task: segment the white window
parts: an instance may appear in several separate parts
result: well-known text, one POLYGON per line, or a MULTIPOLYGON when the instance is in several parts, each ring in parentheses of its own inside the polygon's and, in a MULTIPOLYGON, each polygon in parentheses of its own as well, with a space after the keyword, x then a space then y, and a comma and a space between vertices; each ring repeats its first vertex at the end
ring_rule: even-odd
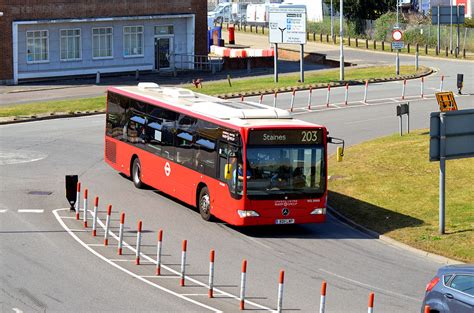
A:
POLYGON ((81 58, 81 29, 64 29, 60 31, 60 57, 61 61, 65 61, 80 60, 81 58))
POLYGON ((172 35, 174 32, 173 26, 171 25, 166 25, 164 26, 155 26, 155 35, 172 35))
POLYGON ((143 26, 125 26, 124 28, 123 43, 124 41, 123 49, 124 49, 123 53, 124 57, 139 56, 143 56, 144 45, 143 36, 143 26))
POLYGON ((93 43, 92 41, 93 57, 94 59, 107 58, 113 58, 113 38, 112 27, 104 27, 102 28, 93 28, 92 31, 93 43))
POLYGON ((27 63, 37 63, 48 62, 49 60, 48 34, 48 30, 42 30, 38 31, 26 31, 27 43, 27 63))

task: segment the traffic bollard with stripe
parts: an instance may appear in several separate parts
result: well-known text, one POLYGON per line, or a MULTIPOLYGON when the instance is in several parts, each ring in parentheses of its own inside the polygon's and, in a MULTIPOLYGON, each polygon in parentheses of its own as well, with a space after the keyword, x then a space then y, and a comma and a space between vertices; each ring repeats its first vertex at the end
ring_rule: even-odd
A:
POLYGON ((312 86, 309 87, 308 100, 308 110, 311 110, 312 93, 312 86))
POLYGON ((242 263, 241 281, 240 296, 240 310, 244 310, 245 306, 245 296, 246 278, 247 262, 248 261, 244 259, 242 263))
POLYGON ((421 98, 425 97, 424 96, 424 77, 421 77, 421 83, 420 87, 421 91, 420 89, 421 93, 421 98))
POLYGON ((110 222, 112 207, 113 206, 109 204, 107 210, 106 222, 105 226, 104 241, 104 246, 108 246, 108 239, 110 226, 110 222))
POLYGON ((296 90, 294 89, 293 88, 292 95, 290 103, 290 112, 293 112, 294 103, 295 95, 296 90))
POLYGON ((209 298, 213 298, 213 292, 214 274, 214 264, 215 252, 216 251, 212 250, 210 252, 210 258, 209 277, 209 289, 208 294, 209 298))
POLYGON ((350 84, 346 83, 345 88, 345 102, 344 102, 347 107, 348 104, 348 95, 349 85, 350 84))
POLYGON ((404 100, 405 98, 406 83, 407 81, 408 80, 404 79, 402 87, 402 94, 401 99, 404 100))
POLYGON ((75 206, 76 220, 79 220, 80 216, 79 218, 80 204, 81 184, 79 181, 77 184, 76 201, 75 206))
POLYGON ((278 293, 278 299, 277 312, 280 313, 282 312, 283 294, 284 284, 284 272, 282 269, 280 272, 279 282, 278 293))
POLYGON ((368 308, 368 313, 373 313, 374 311, 374 294, 372 291, 369 295, 368 308))
POLYGON ((430 306, 429 305, 425 305, 424 309, 424 313, 430 313, 430 306))
POLYGON ((329 107, 330 97, 330 91, 331 87, 328 83, 327 91, 327 95, 326 106, 329 107))
POLYGON ((440 82, 440 86, 439 91, 442 92, 443 90, 444 79, 444 75, 442 75, 441 78, 440 82))
POLYGON ((325 313, 325 309, 326 289, 327 286, 326 281, 323 281, 322 283, 321 292, 320 309, 319 313, 325 313))
POLYGON ((86 189, 85 188, 84 193, 83 214, 83 223, 85 228, 87 228, 87 222, 88 204, 88 189, 86 189))
POLYGON ((263 93, 261 93, 260 96, 259 100, 259 104, 262 104, 263 102, 263 93))
POLYGON ((136 245, 136 265, 140 265, 140 255, 141 237, 142 225, 142 221, 139 221, 138 224, 137 236, 136 245))
POLYGON ((125 213, 122 212, 121 215, 119 231, 118 251, 118 255, 122 255, 123 239, 124 226, 125 218, 125 213))
POLYGON ((242 103, 244 100, 244 96, 242 95, 240 100, 241 100, 242 103))
POLYGON ((158 235, 157 252, 157 260, 156 271, 156 275, 159 276, 161 275, 161 264, 162 248, 162 244, 163 232, 160 228, 158 235))
POLYGON ((367 103, 368 86, 368 80, 366 80, 364 90, 364 97, 363 102, 366 103, 367 103))
POLYGON ((185 286, 185 270, 186 260, 187 244, 187 240, 183 240, 182 247, 181 266, 181 271, 180 286, 185 286))
POLYGON ((98 209, 99 197, 97 196, 96 195, 95 200, 93 212, 92 230, 92 236, 96 237, 96 229, 97 219, 98 209))
POLYGON ((273 106, 276 107, 277 101, 277 96, 278 92, 276 91, 275 90, 274 97, 273 106))

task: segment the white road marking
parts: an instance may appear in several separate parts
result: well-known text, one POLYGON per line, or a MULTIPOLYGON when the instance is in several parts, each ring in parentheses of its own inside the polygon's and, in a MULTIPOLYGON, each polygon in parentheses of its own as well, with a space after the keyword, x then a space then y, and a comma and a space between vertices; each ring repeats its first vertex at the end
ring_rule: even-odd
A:
POLYGON ((376 118, 360 120, 351 122, 349 122, 343 123, 347 125, 353 124, 364 123, 372 121, 379 121, 383 119, 393 119, 393 116, 387 116, 383 117, 384 116, 376 118))
POLYGON ((87 244, 88 246, 93 247, 100 247, 98 246, 103 247, 107 247, 103 245, 105 244, 87 244))
POLYGON ((62 216, 59 218, 64 219, 76 219, 76 217, 74 216, 62 216))
POLYGON ((44 213, 44 210, 42 209, 18 209, 17 213, 44 213))
POLYGON ((43 159, 47 157, 47 154, 41 152, 35 151, 22 150, 18 151, 14 150, 12 151, 6 151, 0 152, 0 165, 8 165, 26 163, 38 161, 43 159))
POLYGON ((109 261, 114 262, 133 262, 136 260, 130 259, 109 259, 109 261))
POLYGON ((7 209, 2 209, 1 208, 0 213, 4 213, 8 211, 7 209))
POLYGON ((158 275, 160 276, 152 275, 143 275, 139 277, 146 278, 151 278, 168 279, 172 278, 170 279, 176 279, 181 277, 179 276, 170 276, 158 275))
POLYGON ((208 294, 182 294, 180 295, 187 296, 208 296, 208 294))
POLYGON ((13 311, 17 313, 23 313, 23 311, 17 308, 12 308, 13 311))
POLYGON ((53 213, 60 224, 75 240, 92 253, 106 262, 120 270, 144 282, 149 285, 159 289, 170 294, 199 306, 215 312, 222 312, 222 311, 184 296, 180 295, 180 294, 161 286, 143 278, 136 274, 122 267, 111 261, 94 250, 90 247, 89 247, 78 237, 72 232, 71 232, 67 226, 60 218, 58 212, 65 209, 57 209, 53 211, 53 213))
POLYGON ((320 271, 325 273, 339 278, 355 284, 364 287, 368 288, 375 291, 379 291, 382 293, 384 293, 404 298, 418 302, 420 301, 420 299, 413 297, 408 296, 395 292, 381 288, 380 288, 360 282, 340 275, 327 271, 323 269, 319 268, 319 272, 320 271))

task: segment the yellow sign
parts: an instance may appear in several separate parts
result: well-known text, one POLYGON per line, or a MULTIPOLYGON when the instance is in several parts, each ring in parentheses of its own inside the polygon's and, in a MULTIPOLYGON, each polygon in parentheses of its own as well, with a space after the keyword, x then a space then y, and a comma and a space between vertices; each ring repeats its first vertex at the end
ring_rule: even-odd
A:
POLYGON ((436 98, 441 112, 450 111, 454 111, 458 110, 456 102, 454 98, 453 92, 449 91, 451 92, 440 92, 436 93, 436 98))

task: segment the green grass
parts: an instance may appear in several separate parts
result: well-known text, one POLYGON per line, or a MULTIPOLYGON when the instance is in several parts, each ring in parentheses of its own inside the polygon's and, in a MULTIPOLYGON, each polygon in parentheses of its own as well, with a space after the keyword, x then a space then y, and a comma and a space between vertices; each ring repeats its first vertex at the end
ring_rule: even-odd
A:
POLYGON ((332 177, 329 182, 330 195, 329 203, 345 216, 370 229, 417 248, 467 262, 474 262, 474 186, 472 178, 474 174, 474 158, 447 161, 446 178, 446 235, 438 234, 439 182, 439 162, 429 162, 429 136, 426 131, 416 131, 402 137, 395 135, 371 141, 346 149, 344 161, 338 164, 333 156, 329 162, 329 173, 332 177))
POLYGON ((46 114, 68 113, 73 112, 89 112, 105 110, 105 95, 100 97, 81 99, 42 102, 27 104, 20 104, 0 107, 0 117, 16 117, 37 115, 46 114))
MULTIPOLYGON (((193 85, 189 84, 184 87, 206 94, 211 95, 248 92, 265 90, 269 91, 281 88, 307 85, 321 83, 327 83, 339 80, 339 69, 326 70, 305 73, 305 83, 298 83, 299 78, 299 74, 291 74, 279 75, 279 83, 274 83, 273 76, 231 80, 232 86, 229 86, 228 81, 204 82, 202 89, 196 90, 193 85)), ((345 77, 346 81, 355 80, 362 80, 374 78, 384 78, 395 77, 395 66, 380 66, 376 67, 356 68, 346 68, 345 73, 345 77)), ((416 73, 414 66, 400 66, 400 75, 410 75, 416 73)), ((419 71, 425 71, 427 68, 420 67, 419 71)))

